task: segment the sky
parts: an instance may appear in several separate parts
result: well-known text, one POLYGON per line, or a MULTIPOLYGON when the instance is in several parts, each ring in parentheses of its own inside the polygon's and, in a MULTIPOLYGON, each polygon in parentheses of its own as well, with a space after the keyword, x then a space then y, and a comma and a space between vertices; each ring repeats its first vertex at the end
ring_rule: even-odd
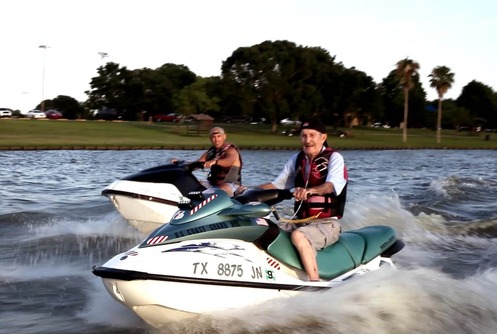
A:
POLYGON ((438 98, 435 89, 430 87, 428 76, 434 67, 445 65, 455 74, 455 82, 445 97, 456 99, 466 85, 474 79, 498 91, 497 38, 497 0, 0 0, 0 11, 2 18, 0 69, 0 106, 20 110, 24 112, 34 108, 42 99, 52 99, 59 95, 66 95, 83 102, 87 99, 86 90, 90 90, 90 81, 97 73, 97 68, 107 62, 115 62, 130 70, 142 68, 155 69, 166 63, 185 65, 198 76, 220 76, 222 62, 240 47, 248 47, 266 41, 286 40, 305 47, 320 47, 326 50, 347 68, 353 67, 366 73, 378 84, 394 69, 397 62, 408 57, 420 64, 419 73, 428 101, 438 98), (108 57, 101 57, 100 53, 106 53, 108 57))

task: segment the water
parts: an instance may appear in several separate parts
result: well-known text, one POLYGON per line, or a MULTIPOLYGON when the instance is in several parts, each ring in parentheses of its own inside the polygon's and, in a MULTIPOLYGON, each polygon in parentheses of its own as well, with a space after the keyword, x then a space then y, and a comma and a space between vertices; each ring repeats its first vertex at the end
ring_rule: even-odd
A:
MULTIPOLYGON (((393 258, 399 270, 371 273, 353 280, 329 292, 307 294, 213 316, 205 316, 186 322, 173 323, 162 330, 154 330, 109 296, 100 279, 91 273, 91 268, 140 242, 144 237, 128 226, 100 191, 117 178, 166 162, 171 158, 191 160, 197 159, 201 151, 174 151, 147 150, 139 151, 0 151, 0 333, 344 333, 497 333, 497 170, 496 151, 443 150, 343 151, 350 177, 348 200, 343 221, 344 230, 380 223, 394 227, 407 246, 393 258)), ((245 185, 253 186, 272 180, 292 151, 243 151, 245 185)), ((285 218, 293 213, 287 202, 277 207, 285 218)))

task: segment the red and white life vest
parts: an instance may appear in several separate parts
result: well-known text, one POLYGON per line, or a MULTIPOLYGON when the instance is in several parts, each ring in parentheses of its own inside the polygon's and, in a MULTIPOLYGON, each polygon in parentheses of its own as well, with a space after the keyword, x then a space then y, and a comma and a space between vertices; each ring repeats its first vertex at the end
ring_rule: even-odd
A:
MULTIPOLYGON (((339 220, 343 215, 346 200, 347 182, 341 193, 337 196, 334 192, 323 195, 312 195, 305 201, 296 201, 294 206, 298 218, 306 218, 319 215, 317 218, 337 217, 339 220)), ((296 168, 295 187, 313 187, 318 186, 326 182, 329 161, 331 156, 335 151, 329 148, 325 148, 310 164, 309 174, 306 175, 306 170, 305 168, 308 163, 304 152, 303 151, 298 154, 295 167, 296 168)), ((347 180, 347 171, 344 166, 344 175, 347 180)))

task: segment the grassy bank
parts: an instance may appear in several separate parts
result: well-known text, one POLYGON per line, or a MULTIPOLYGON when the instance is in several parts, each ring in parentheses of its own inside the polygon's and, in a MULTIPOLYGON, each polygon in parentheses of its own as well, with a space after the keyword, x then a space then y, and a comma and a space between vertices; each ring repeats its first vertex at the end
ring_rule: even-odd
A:
MULTIPOLYGON (((209 145, 208 135, 206 131, 199 134, 188 130, 185 126, 169 123, 123 122, 52 120, 11 119, 0 119, 0 150, 71 149, 204 149, 209 145)), ((332 128, 328 128, 330 146, 340 149, 421 149, 425 148, 450 149, 497 149, 496 134, 458 132, 450 130, 442 130, 441 144, 437 144, 435 130, 409 129, 406 143, 402 143, 402 131, 398 129, 390 129, 361 127, 353 129, 351 137, 339 137, 332 128)), ((278 134, 271 134, 271 125, 229 124, 220 124, 228 134, 228 140, 234 143, 242 149, 297 149, 300 145, 298 136, 285 136, 280 133, 286 128, 280 127, 278 134)))

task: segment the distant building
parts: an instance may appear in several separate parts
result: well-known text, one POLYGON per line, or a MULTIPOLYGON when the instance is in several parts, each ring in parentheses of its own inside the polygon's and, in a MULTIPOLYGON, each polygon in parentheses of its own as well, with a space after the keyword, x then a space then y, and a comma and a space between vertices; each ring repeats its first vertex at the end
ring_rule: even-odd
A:
POLYGON ((209 115, 205 114, 192 114, 183 119, 183 123, 187 126, 186 128, 187 132, 196 132, 198 135, 204 131, 208 132, 213 126, 214 118, 209 115))

